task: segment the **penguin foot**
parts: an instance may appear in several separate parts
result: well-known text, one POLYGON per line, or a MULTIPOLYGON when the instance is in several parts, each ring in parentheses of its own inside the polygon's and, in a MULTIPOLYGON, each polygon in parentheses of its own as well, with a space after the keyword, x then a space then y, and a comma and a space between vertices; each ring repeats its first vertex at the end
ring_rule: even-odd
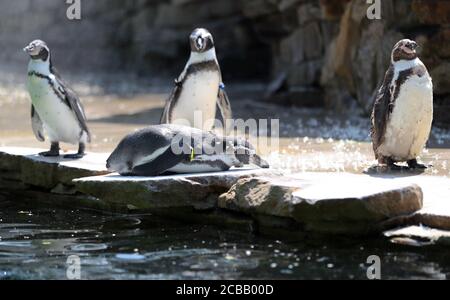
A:
POLYGON ((55 151, 51 150, 50 151, 40 152, 39 154, 40 156, 49 157, 58 157, 59 155, 59 151, 55 151))
POLYGON ((68 159, 80 159, 84 157, 85 155, 85 153, 77 153, 75 154, 68 154, 63 156, 63 158, 68 159))
POLYGON ((51 147, 49 151, 47 151, 39 153, 40 156, 49 157, 55 157, 59 156, 59 143, 57 142, 52 142, 51 145, 51 147))
POLYGON ((404 169, 402 167, 397 165, 393 163, 388 165, 387 164, 388 169, 392 171, 400 171, 404 169))
POLYGON ((428 167, 423 164, 419 164, 416 159, 411 160, 407 161, 407 163, 410 169, 427 169, 428 167))

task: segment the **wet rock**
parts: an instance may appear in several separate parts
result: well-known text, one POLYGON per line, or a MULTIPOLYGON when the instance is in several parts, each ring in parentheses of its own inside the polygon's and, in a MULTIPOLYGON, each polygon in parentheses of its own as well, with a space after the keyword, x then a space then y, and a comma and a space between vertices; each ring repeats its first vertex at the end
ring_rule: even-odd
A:
POLYGON ((391 230, 384 232, 384 236, 388 237, 393 243, 411 246, 424 246, 435 245, 450 246, 450 231, 439 230, 423 226, 410 226, 408 227, 400 228, 391 230))
POLYGON ((25 184, 43 188, 54 188, 58 183, 71 184, 73 179, 82 177, 106 174, 105 162, 108 154, 88 154, 83 158, 79 160, 68 160, 60 157, 56 158, 42 157, 36 154, 44 150, 42 149, 3 147, 0 150, 0 168, 3 178, 8 179, 19 180, 25 184))
POLYGON ((260 174, 271 172, 263 169, 236 169, 225 172, 221 172, 186 175, 178 175, 151 177, 127 177, 115 175, 100 176, 76 179, 74 182, 77 191, 93 196, 109 203, 114 203, 124 205, 131 205, 139 209, 147 209, 151 210, 160 209, 176 209, 184 207, 193 208, 201 210, 208 209, 216 207, 217 197, 228 190, 239 178, 246 177, 250 177, 260 174))
POLYGON ((365 234, 381 231, 382 223, 390 219, 414 213, 422 208, 422 189, 417 185, 374 178, 363 175, 339 174, 310 174, 306 173, 284 177, 261 177, 240 179, 230 190, 219 198, 219 207, 237 211, 245 212, 251 215, 257 215, 272 216, 291 219, 302 225, 305 231, 325 233, 352 234, 365 234))

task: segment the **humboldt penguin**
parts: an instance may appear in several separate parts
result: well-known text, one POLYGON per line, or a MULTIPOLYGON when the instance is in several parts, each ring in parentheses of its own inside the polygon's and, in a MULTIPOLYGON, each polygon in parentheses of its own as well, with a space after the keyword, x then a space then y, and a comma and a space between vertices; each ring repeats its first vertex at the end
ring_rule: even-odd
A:
POLYGON ((36 137, 40 142, 45 140, 44 131, 51 142, 51 150, 39 154, 43 156, 59 156, 59 142, 62 142, 79 145, 77 154, 68 154, 63 157, 76 159, 84 156, 86 143, 90 142, 90 133, 86 123, 86 116, 82 105, 78 97, 75 93, 61 78, 56 71, 52 63, 50 51, 46 43, 40 40, 35 40, 23 49, 30 57, 28 68, 27 88, 31 98, 31 110, 32 128, 36 137))
POLYGON ((388 166, 395 169, 400 168, 394 163, 406 161, 410 168, 426 168, 426 166, 417 162, 417 158, 422 151, 429 137, 433 119, 433 87, 432 80, 424 64, 419 58, 416 50, 418 46, 416 42, 408 39, 402 39, 394 47, 391 54, 391 64, 385 75, 384 80, 376 95, 372 115, 372 127, 371 134, 375 156, 379 164, 388 166))
POLYGON ((241 167, 245 164, 252 164, 264 168, 269 168, 268 164, 256 154, 255 150, 247 140, 237 137, 223 137, 214 133, 182 125, 170 124, 162 124, 160 125, 153 125, 128 135, 119 143, 107 160, 106 166, 109 171, 118 173, 127 176, 155 176, 166 173, 196 173, 222 171, 228 170, 232 167, 241 167))
POLYGON ((225 86, 222 81, 222 74, 217 59, 213 38, 211 34, 208 30, 201 28, 197 28, 190 34, 190 42, 191 52, 190 57, 184 69, 180 75, 175 81, 175 86, 165 106, 160 122, 162 124, 166 123, 184 125, 206 130, 210 130, 214 127, 216 119, 216 105, 219 109, 223 120, 223 128, 229 128, 232 113, 228 97, 225 91, 225 86))

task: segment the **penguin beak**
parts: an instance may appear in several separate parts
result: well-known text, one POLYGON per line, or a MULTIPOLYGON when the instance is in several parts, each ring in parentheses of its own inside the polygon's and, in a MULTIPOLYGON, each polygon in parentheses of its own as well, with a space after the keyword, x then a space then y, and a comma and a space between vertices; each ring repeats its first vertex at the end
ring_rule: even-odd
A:
POLYGON ((418 44, 416 42, 412 42, 407 45, 407 46, 410 50, 414 51, 418 48, 418 44))
POLYGON ((25 53, 30 54, 31 54, 31 53, 33 49, 29 44, 28 46, 24 47, 23 50, 25 53))
POLYGON ((196 44, 197 49, 199 50, 203 50, 204 46, 204 39, 202 37, 198 37, 195 42, 196 44))

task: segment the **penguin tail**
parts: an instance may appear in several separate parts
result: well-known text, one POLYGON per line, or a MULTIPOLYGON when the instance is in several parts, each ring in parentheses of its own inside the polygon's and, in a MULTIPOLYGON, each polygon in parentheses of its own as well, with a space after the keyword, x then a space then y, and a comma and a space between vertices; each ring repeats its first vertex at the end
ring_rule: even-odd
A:
POLYGON ((270 167, 268 163, 258 155, 257 156, 255 148, 245 139, 241 138, 240 138, 235 138, 234 140, 233 138, 235 154, 236 157, 241 163, 246 164, 253 164, 261 168, 268 168, 270 167))
POLYGON ((268 162, 263 159, 258 155, 256 154, 252 154, 254 155, 250 156, 250 163, 251 163, 261 168, 268 168, 270 167, 268 163, 268 162))

